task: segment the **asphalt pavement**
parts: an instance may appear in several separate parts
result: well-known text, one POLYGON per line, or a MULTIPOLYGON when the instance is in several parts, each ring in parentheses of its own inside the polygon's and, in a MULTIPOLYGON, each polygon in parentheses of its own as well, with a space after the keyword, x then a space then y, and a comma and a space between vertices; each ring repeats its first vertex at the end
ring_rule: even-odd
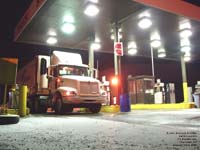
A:
POLYGON ((39 115, 30 115, 27 117, 21 118, 19 124, 7 125, 0 125, 0 150, 55 150, 111 150, 200 150, 200 109, 190 109, 188 110, 175 110, 163 111, 159 110, 137 111, 139 110, 126 113, 101 113, 97 114, 83 113, 74 113, 61 116, 51 113, 39 115))

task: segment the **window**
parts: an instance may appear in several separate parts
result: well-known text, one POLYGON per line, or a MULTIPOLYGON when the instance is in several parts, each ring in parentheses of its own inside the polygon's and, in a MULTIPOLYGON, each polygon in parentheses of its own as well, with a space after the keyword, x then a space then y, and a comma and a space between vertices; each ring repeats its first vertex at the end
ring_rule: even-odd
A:
POLYGON ((59 76, 70 75, 87 76, 88 76, 88 71, 87 67, 74 66, 68 65, 60 65, 59 67, 58 65, 58 70, 59 76))

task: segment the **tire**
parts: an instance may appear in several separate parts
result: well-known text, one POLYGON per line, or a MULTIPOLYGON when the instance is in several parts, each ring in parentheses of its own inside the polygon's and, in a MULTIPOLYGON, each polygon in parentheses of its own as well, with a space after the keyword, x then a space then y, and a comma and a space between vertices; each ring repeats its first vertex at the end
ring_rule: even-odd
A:
POLYGON ((15 124, 19 122, 19 116, 17 115, 0 115, 0 125, 14 124, 15 124))
POLYGON ((65 113, 65 111, 63 110, 65 110, 63 105, 62 98, 61 94, 57 92, 56 92, 53 97, 54 101, 53 99, 54 102, 53 105, 54 111, 55 109, 55 114, 57 114, 61 115, 65 113))
POLYGON ((46 113, 47 109, 47 107, 46 106, 42 106, 39 101, 39 99, 35 98, 36 99, 32 99, 30 102, 30 112, 33 114, 37 114, 46 113))
POLYGON ((94 104, 90 106, 89 109, 92 113, 99 113, 101 109, 101 104, 94 104))

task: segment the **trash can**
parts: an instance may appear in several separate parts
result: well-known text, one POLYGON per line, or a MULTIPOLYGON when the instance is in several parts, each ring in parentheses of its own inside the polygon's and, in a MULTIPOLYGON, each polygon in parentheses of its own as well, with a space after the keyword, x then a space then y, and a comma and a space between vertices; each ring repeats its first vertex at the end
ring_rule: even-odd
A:
POLYGON ((194 102, 197 108, 200 108, 200 95, 198 94, 193 94, 194 102))
POLYGON ((130 102, 129 95, 127 94, 124 94, 120 95, 120 111, 123 112, 130 112, 130 102))

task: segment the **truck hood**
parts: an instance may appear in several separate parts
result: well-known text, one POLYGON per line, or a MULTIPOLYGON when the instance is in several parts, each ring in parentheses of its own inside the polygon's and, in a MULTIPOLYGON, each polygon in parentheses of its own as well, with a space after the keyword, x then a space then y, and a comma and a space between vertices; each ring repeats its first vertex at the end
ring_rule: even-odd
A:
POLYGON ((89 81, 92 82, 98 82, 100 81, 91 77, 81 76, 60 76, 64 79, 68 79, 80 81, 85 82, 89 81))

